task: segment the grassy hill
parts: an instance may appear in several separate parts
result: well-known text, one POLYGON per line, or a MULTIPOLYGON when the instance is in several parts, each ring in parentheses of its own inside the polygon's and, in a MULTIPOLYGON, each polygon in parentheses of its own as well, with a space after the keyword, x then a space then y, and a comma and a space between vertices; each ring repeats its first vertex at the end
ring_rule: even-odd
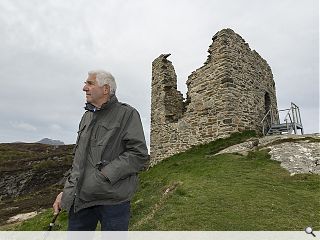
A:
POLYGON ((67 172, 71 165, 73 157, 72 154, 73 145, 54 146, 37 143, 8 143, 6 144, 0 144, 0 225, 4 225, 9 218, 18 214, 30 212, 48 208, 52 206, 52 200, 61 189, 62 185, 56 184, 60 181, 63 182, 63 175, 67 172))
MULTIPOLYGON (((140 188, 132 202, 132 216, 130 224, 130 230, 180 230, 251 231, 270 230, 274 231, 297 230, 302 230, 307 226, 311 226, 316 230, 320 230, 320 175, 300 174, 292 176, 280 166, 279 162, 270 160, 267 150, 258 150, 251 152, 246 156, 231 154, 213 155, 220 150, 254 136, 251 131, 239 134, 234 134, 226 139, 220 139, 206 145, 197 146, 186 152, 170 157, 149 170, 140 174, 140 188)), ((48 209, 37 216, 20 224, 0 227, 0 230, 45 230, 52 217, 52 210, 48 209)), ((67 215, 64 211, 58 218, 55 230, 66 230, 67 215)))

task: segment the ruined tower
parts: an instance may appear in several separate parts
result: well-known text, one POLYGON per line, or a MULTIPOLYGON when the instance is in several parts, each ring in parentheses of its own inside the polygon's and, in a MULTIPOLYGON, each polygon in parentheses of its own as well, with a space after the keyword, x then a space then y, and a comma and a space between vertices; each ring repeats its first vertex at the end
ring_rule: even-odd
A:
POLYGON ((266 61, 255 51, 250 49, 249 45, 240 36, 230 29, 223 29, 214 35, 208 51, 209 55, 204 65, 190 75, 186 83, 188 88, 186 101, 177 89, 177 79, 173 65, 168 59, 171 54, 162 54, 152 62, 151 122, 151 144, 150 148, 151 160, 151 166, 165 158, 199 144, 207 143, 221 137, 225 137, 232 133, 249 129, 261 132, 261 121, 267 112, 272 109, 274 120, 278 118, 275 86, 271 69, 266 61))

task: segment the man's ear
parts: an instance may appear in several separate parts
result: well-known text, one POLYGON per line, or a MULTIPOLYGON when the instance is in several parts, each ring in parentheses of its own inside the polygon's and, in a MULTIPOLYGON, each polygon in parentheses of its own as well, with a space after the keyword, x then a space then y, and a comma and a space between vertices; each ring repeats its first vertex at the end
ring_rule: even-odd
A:
POLYGON ((106 94, 110 95, 110 86, 107 84, 105 84, 104 87, 104 94, 105 94, 108 95, 106 94))

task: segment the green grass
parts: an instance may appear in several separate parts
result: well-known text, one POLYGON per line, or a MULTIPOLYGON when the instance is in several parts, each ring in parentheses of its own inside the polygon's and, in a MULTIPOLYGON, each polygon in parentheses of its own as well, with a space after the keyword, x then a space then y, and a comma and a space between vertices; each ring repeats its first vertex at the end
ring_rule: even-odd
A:
MULTIPOLYGON (((132 217, 130 223, 130 230, 202 230, 225 231, 259 231, 263 230, 276 231, 301 231, 307 226, 312 226, 316 230, 320 230, 320 175, 314 175, 300 174, 292 176, 284 169, 280 167, 280 162, 272 161, 266 150, 250 152, 246 157, 238 154, 225 154, 213 156, 213 154, 226 147, 244 141, 249 138, 255 136, 253 132, 247 132, 240 134, 233 134, 230 138, 218 140, 208 144, 195 147, 187 152, 178 154, 167 159, 147 171, 140 174, 140 187, 132 202, 132 217)), ((12 230, 42 230, 46 228, 51 219, 52 209, 20 225, 13 226, 12 230)), ((58 219, 56 230, 66 230, 67 214, 63 213, 58 219)))
MULTIPOLYGON (((0 227, 1 232, 2 231, 44 231, 48 230, 49 226, 49 224, 52 220, 53 216, 53 210, 51 209, 47 209, 31 219, 25 221, 19 224, 12 224, 0 227)), ((64 210, 64 212, 60 213, 55 223, 53 230, 59 231, 68 229, 67 228, 67 214, 64 210)))
POLYGON ((152 208, 163 191, 161 187, 154 185, 145 187, 138 192, 135 199, 146 199, 145 203, 139 201, 140 209, 133 205, 132 230, 213 230, 217 231, 280 230, 300 230, 309 225, 319 229, 320 216, 319 212, 320 208, 320 188, 319 184, 320 176, 310 175, 298 175, 291 177, 287 171, 281 168, 279 163, 271 160, 266 151, 259 151, 244 157, 232 154, 225 154, 209 158, 195 154, 185 156, 173 157, 143 175, 141 180, 152 179, 158 179, 159 182, 163 181, 163 185, 173 182, 181 182, 176 191, 171 194, 161 208, 154 214, 153 218, 141 225, 136 224, 152 208), (155 200, 152 205, 149 203, 153 196, 155 200))
MULTIPOLYGON (((0 147, 0 154, 1 152, 0 159, 0 163, 1 163, 7 160, 16 160, 25 158, 29 158, 34 157, 39 155, 39 152, 37 152, 37 153, 25 147, 26 144, 1 144, 0 147)), ((43 155, 43 152, 40 152, 40 155, 43 155)), ((33 144, 30 144, 28 145, 33 146, 33 144)))

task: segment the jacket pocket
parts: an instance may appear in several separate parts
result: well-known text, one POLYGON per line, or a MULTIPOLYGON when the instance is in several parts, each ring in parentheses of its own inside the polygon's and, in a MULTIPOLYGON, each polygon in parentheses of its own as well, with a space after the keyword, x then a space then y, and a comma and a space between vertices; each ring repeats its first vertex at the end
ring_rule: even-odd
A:
POLYGON ((96 170, 95 172, 96 178, 98 182, 105 183, 105 182, 110 183, 110 182, 107 178, 107 176, 106 178, 100 170, 96 170))
POLYGON ((118 123, 109 124, 107 123, 103 123, 99 124, 96 130, 92 135, 91 141, 93 145, 101 146, 105 146, 115 138, 120 128, 120 124, 118 123))
POLYGON ((81 194, 80 198, 86 201, 106 200, 107 201, 120 201, 125 200, 131 198, 135 191, 137 184, 137 176, 133 175, 125 179, 122 179, 113 184, 111 184, 103 174, 98 170, 94 169, 90 176, 84 182, 81 190, 81 194))

